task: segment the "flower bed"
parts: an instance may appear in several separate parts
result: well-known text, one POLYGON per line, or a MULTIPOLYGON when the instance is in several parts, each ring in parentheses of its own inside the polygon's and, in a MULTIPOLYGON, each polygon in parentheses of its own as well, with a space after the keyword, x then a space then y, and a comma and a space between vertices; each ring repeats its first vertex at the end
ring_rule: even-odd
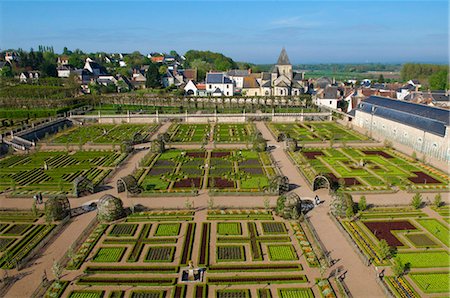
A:
POLYGON ((294 234, 298 241, 303 252, 307 262, 310 267, 317 267, 319 266, 319 262, 312 248, 311 244, 307 238, 305 233, 303 229, 300 224, 296 223, 292 223, 291 225, 294 231, 294 234))
POLYGON ((80 247, 73 258, 69 261, 66 269, 71 270, 75 270, 80 268, 82 264, 85 260, 96 244, 107 228, 108 226, 104 224, 99 224, 80 247))
POLYGON ((321 297, 328 298, 335 298, 336 296, 336 295, 328 279, 317 279, 316 282, 318 286, 320 291, 321 297))

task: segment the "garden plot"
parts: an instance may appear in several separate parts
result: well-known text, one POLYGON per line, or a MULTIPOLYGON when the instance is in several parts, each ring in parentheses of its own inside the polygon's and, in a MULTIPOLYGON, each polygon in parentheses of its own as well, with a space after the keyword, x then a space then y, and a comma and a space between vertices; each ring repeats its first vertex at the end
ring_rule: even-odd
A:
POLYGON ((214 141, 218 143, 250 143, 254 136, 256 132, 256 128, 254 124, 215 124, 214 129, 214 141))
POLYGON ((326 141, 345 142, 354 142, 369 141, 369 138, 336 123, 332 122, 301 122, 297 123, 269 123, 268 126, 275 137, 282 133, 289 137, 294 139, 301 143, 318 143, 326 141))
POLYGON ((395 191, 395 189, 410 190, 422 190, 437 191, 449 189, 450 177, 444 173, 437 170, 407 156, 399 153, 391 149, 383 148, 370 148, 305 148, 297 152, 289 152, 290 155, 303 174, 312 185, 315 177, 318 175, 322 175, 328 178, 332 184, 339 184, 342 189, 348 192, 366 192, 395 191))
POLYGON ((211 151, 177 150, 173 149, 160 154, 151 153, 141 164, 140 168, 135 171, 134 175, 145 193, 178 193, 189 192, 193 193, 204 187, 208 187, 213 192, 243 192, 258 193, 270 190, 270 181, 276 175, 276 171, 267 152, 260 153, 248 150, 215 150, 211 151), (207 185, 203 185, 203 180, 207 181, 207 185))
POLYGON ((46 224, 42 216, 44 214, 34 214, 30 212, 24 212, 0 211, 0 268, 5 269, 12 269, 22 260, 29 255, 30 252, 55 228, 56 224, 46 224))
POLYGON ((210 133, 211 128, 209 124, 173 124, 168 128, 168 133, 170 136, 170 142, 175 143, 206 143, 209 141, 210 133))
POLYGON ((78 177, 83 176, 93 182, 94 186, 100 184, 107 175, 126 157, 126 153, 118 153, 111 151, 88 151, 66 152, 50 151, 48 152, 37 152, 23 156, 15 155, 0 159, 0 167, 2 170, 0 174, 0 191, 11 191, 13 195, 22 196, 28 196, 33 195, 40 191, 43 194, 58 194, 63 193, 71 195, 73 191, 73 181, 78 177))
POLYGON ((151 135, 156 131, 157 125, 129 124, 92 124, 94 125, 80 126, 68 130, 58 134, 49 140, 50 143, 57 144, 73 144, 82 145, 87 143, 92 144, 121 144, 125 141, 131 141, 137 143, 148 141, 151 135))
POLYGON ((210 156, 208 182, 208 187, 215 192, 227 192, 231 191, 244 192, 260 192, 265 190, 269 190, 271 179, 277 174, 272 164, 269 156, 267 152, 260 153, 248 150, 231 150, 229 151, 212 151, 210 156))
POLYGON ((450 294, 448 286, 443 285, 442 279, 449 276, 446 270, 450 265, 450 259, 448 243, 448 227, 436 219, 429 218, 423 213, 418 213, 409 207, 391 207, 389 208, 379 208, 362 212, 361 220, 352 221, 341 219, 340 223, 360 249, 375 266, 394 266, 394 260, 399 260, 402 264, 406 264, 409 269, 402 277, 388 276, 385 280, 398 297, 406 297, 405 295, 412 297, 427 297, 427 294, 438 293, 450 294), (390 247, 395 249, 395 258, 385 257, 379 248, 381 240, 385 240, 390 247), (406 219, 403 214, 412 214, 406 219), (444 271, 440 273, 439 269, 444 271))
MULTIPOLYGON (((188 293, 195 293, 194 297, 258 297, 258 292, 265 297, 312 297, 311 284, 303 268, 308 265, 302 251, 297 251, 297 236, 287 235, 291 223, 283 221, 274 221, 272 212, 261 210, 216 210, 210 211, 206 220, 204 213, 197 217, 193 211, 158 211, 135 213, 119 222, 98 225, 86 241, 75 254, 67 269, 74 272, 65 272, 59 287, 50 287, 49 291, 56 293, 53 297, 66 297, 72 295, 95 295, 100 292, 103 297, 188 297, 188 293), (206 267, 207 273, 201 283, 192 282, 186 283, 180 281, 181 271, 189 265, 191 259, 194 266, 206 267), (75 280, 69 280, 68 276, 73 276, 75 280)), ((319 288, 313 287, 315 293, 319 295, 319 288)), ((331 295, 326 297, 336 297, 331 289, 331 295)), ((312 266, 310 270, 320 270, 312 266)), ((306 236, 303 241, 308 242, 306 236)))
POLYGON ((187 192, 192 192, 201 188, 203 182, 205 163, 205 159, 208 154, 204 151, 193 151, 169 150, 161 154, 152 154, 147 158, 147 163, 142 166, 134 174, 145 193, 160 192, 160 193, 187 192))

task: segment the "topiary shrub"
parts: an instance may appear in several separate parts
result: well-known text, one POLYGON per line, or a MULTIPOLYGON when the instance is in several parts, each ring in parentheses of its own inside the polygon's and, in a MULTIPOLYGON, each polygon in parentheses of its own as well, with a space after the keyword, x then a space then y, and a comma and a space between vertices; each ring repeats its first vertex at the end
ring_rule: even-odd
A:
POLYGON ((102 222, 108 222, 113 221, 119 219, 125 215, 122 201, 118 198, 108 194, 101 197, 98 202, 97 205, 98 212, 97 215, 98 220, 102 222))
POLYGON ((57 195, 59 196, 54 196, 49 198, 45 203, 45 209, 44 207, 46 221, 49 222, 61 220, 65 218, 70 215, 70 204, 66 196, 62 195, 57 195))

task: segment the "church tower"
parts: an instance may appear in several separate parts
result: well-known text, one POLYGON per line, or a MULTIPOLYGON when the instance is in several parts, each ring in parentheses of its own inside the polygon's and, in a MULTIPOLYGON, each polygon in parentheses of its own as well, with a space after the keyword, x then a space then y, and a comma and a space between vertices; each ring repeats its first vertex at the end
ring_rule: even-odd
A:
POLYGON ((278 71, 279 75, 284 75, 291 80, 293 79, 293 73, 292 66, 286 51, 284 47, 283 47, 278 59, 276 66, 278 71))

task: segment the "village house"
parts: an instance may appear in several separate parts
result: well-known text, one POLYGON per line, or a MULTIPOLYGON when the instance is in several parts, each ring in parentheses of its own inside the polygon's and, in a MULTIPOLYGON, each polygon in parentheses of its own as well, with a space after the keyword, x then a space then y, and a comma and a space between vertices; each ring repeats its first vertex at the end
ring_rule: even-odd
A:
POLYGON ((38 80, 40 76, 40 72, 38 71, 25 71, 19 74, 19 81, 22 83, 32 83, 38 80))
POLYGON ((224 73, 211 72, 206 74, 206 82, 205 80, 206 87, 206 91, 214 96, 233 96, 234 94, 234 84, 232 80, 228 77, 227 77, 225 73, 224 73))

